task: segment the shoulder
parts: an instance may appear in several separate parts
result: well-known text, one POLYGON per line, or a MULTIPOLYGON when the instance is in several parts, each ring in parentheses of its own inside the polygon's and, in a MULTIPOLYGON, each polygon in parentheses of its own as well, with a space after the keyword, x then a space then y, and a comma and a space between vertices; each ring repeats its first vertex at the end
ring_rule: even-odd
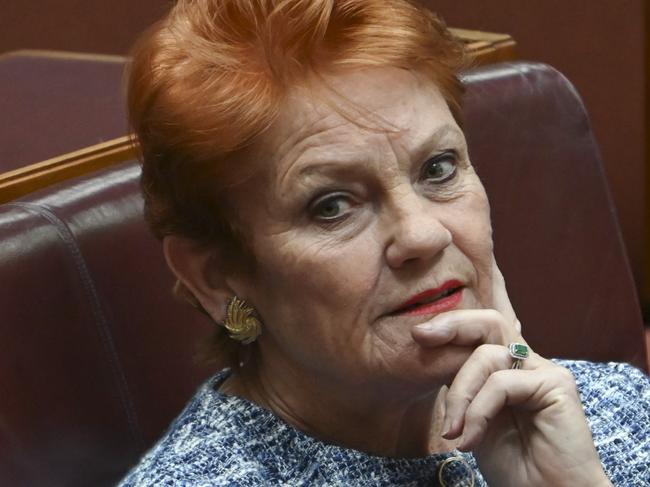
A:
POLYGON ((574 375, 585 413, 595 444, 604 466, 614 485, 650 485, 650 380, 645 373, 628 364, 618 363, 595 363, 583 361, 555 360, 555 362, 569 369, 574 375))
POLYGON ((182 485, 205 486, 256 486, 268 483, 270 474, 260 459, 259 449, 260 441, 252 436, 246 426, 246 404, 215 392, 215 384, 224 378, 222 372, 204 384, 190 401, 165 434, 122 481, 119 487, 172 486, 182 485))
MULTIPOLYGON (((642 371, 628 364, 622 363, 597 363, 585 361, 555 360, 555 362, 571 371, 575 378, 585 411, 588 416, 606 414, 611 408, 624 407, 628 409, 634 406, 647 405, 650 400, 650 378, 642 371)), ((631 423, 639 417, 636 413, 633 417, 621 416, 617 418, 619 422, 631 423)))
POLYGON ((579 388, 603 387, 607 385, 619 384, 625 388, 631 388, 629 392, 635 391, 638 393, 647 393, 650 379, 644 372, 626 363, 608 362, 610 363, 600 363, 578 360, 555 359, 554 362, 565 367, 571 371, 575 377, 579 388))

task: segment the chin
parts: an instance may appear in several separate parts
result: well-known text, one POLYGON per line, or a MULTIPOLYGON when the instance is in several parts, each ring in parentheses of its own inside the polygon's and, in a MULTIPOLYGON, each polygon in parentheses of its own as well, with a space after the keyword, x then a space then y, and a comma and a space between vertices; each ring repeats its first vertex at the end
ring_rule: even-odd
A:
POLYGON ((474 350, 474 347, 463 347, 452 345, 445 346, 433 349, 425 349, 418 346, 415 368, 413 372, 414 376, 427 383, 435 383, 435 386, 450 385, 463 364, 467 361, 474 350))
POLYGON ((381 372, 375 376, 377 389, 394 396, 399 395, 404 401, 436 392, 442 385, 450 385, 459 370, 473 352, 473 348, 467 347, 459 347, 451 345, 434 349, 424 349, 418 346, 411 347, 390 364, 383 363, 381 372))

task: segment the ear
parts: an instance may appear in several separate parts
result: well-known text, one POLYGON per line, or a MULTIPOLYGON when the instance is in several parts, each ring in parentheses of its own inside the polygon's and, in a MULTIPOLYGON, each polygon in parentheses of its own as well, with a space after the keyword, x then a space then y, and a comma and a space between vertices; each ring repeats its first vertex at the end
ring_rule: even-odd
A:
POLYGON ((187 238, 171 235, 163 238, 163 251, 167 264, 177 278, 194 297, 215 322, 223 322, 228 299, 235 294, 228 284, 226 276, 219 273, 216 256, 216 251, 187 238))

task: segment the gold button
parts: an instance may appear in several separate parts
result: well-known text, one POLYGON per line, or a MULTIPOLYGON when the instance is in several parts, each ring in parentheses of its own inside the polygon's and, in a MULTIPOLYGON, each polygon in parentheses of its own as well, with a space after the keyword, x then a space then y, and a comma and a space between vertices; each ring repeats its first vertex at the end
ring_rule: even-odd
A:
POLYGON ((463 457, 459 456, 451 456, 444 460, 440 465, 438 469, 438 480, 441 487, 459 487, 467 485, 463 480, 463 484, 455 484, 454 486, 450 485, 444 480, 443 476, 445 469, 452 470, 458 467, 452 464, 459 463, 469 472, 470 476, 469 483, 469 487, 474 487, 475 483, 475 474, 473 470, 467 461, 463 457))

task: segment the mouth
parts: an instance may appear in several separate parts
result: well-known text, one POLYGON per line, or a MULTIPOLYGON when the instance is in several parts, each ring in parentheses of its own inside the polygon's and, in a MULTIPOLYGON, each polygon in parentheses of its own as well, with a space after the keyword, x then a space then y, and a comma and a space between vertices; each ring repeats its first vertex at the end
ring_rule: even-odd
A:
POLYGON ((425 291, 414 296, 388 315, 393 316, 404 315, 409 316, 415 316, 439 313, 456 308, 462 299, 462 294, 464 287, 460 281, 448 281, 438 288, 425 291))

